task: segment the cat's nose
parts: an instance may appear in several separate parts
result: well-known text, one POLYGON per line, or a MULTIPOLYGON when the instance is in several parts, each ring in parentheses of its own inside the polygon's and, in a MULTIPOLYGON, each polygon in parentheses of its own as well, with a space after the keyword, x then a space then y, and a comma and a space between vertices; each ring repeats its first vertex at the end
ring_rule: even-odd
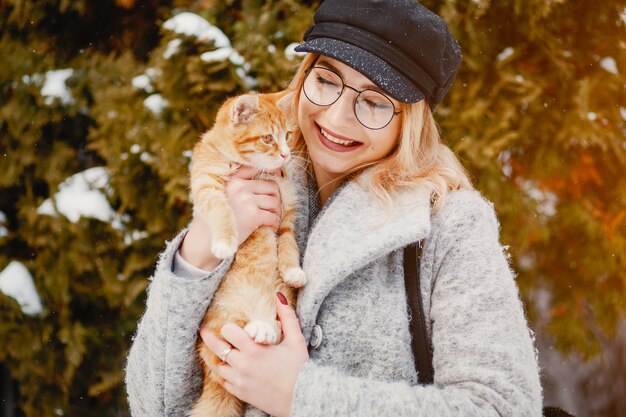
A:
POLYGON ((287 159, 289 157, 289 153, 281 153, 281 157, 284 159, 287 159))

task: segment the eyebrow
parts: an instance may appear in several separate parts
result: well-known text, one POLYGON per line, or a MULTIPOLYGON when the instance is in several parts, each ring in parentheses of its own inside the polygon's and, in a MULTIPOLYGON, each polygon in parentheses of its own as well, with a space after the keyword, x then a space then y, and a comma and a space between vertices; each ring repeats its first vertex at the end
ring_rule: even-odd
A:
MULTIPOLYGON (((338 74, 343 78, 345 77, 345 76, 338 68, 327 61, 323 58, 320 58, 316 63, 324 66, 327 67, 332 70, 338 74)), ((379 87, 373 83, 369 83, 362 86, 362 89, 373 90, 378 92, 388 97, 388 93, 385 92, 379 87)))

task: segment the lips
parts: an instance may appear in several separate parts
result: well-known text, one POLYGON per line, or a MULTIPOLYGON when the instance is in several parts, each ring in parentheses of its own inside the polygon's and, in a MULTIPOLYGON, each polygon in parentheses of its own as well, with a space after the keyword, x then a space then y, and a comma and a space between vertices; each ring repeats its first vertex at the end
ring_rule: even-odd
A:
POLYGON ((318 131, 318 136, 323 145, 330 149, 334 151, 341 152, 348 152, 356 149, 360 147, 362 143, 337 134, 330 131, 316 124, 318 131))

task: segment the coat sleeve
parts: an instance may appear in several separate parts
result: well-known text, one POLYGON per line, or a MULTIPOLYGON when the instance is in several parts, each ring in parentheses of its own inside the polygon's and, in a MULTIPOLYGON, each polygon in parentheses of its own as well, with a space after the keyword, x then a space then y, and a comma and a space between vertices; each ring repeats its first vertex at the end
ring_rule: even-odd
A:
POLYGON ((192 276, 177 276, 172 271, 173 260, 186 232, 183 231, 167 245, 159 260, 154 274, 149 285, 146 310, 138 325, 127 360, 125 380, 131 412, 134 417, 182 416, 186 414, 200 393, 203 375, 196 354, 195 347, 199 326, 214 293, 232 263, 232 259, 223 261, 216 270, 200 278, 192 276))
POLYGON ((358 415, 362 417, 387 415, 400 416, 541 416, 542 397, 536 353, 515 282, 498 237, 498 225, 492 206, 475 192, 457 192, 434 219, 431 247, 433 282, 430 314, 433 349, 434 385, 412 386, 403 382, 386 382, 348 376, 331 367, 321 366, 309 361, 303 366, 296 384, 291 415, 297 417, 358 415))

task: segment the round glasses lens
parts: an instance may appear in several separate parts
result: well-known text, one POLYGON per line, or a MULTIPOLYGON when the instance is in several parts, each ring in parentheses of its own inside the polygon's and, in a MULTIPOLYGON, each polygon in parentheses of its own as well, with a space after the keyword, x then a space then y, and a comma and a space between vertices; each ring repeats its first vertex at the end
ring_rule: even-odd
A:
POLYGON ((395 108, 389 98, 378 92, 371 90, 364 90, 358 96, 355 103, 355 114, 359 121, 365 126, 372 129, 379 129, 385 127, 391 120, 394 116, 395 108))
POLYGON ((307 98, 315 104, 324 106, 333 104, 338 99, 342 92, 343 88, 343 80, 335 73, 326 69, 318 67, 313 67, 308 74, 305 80, 303 87, 304 92, 307 98))

